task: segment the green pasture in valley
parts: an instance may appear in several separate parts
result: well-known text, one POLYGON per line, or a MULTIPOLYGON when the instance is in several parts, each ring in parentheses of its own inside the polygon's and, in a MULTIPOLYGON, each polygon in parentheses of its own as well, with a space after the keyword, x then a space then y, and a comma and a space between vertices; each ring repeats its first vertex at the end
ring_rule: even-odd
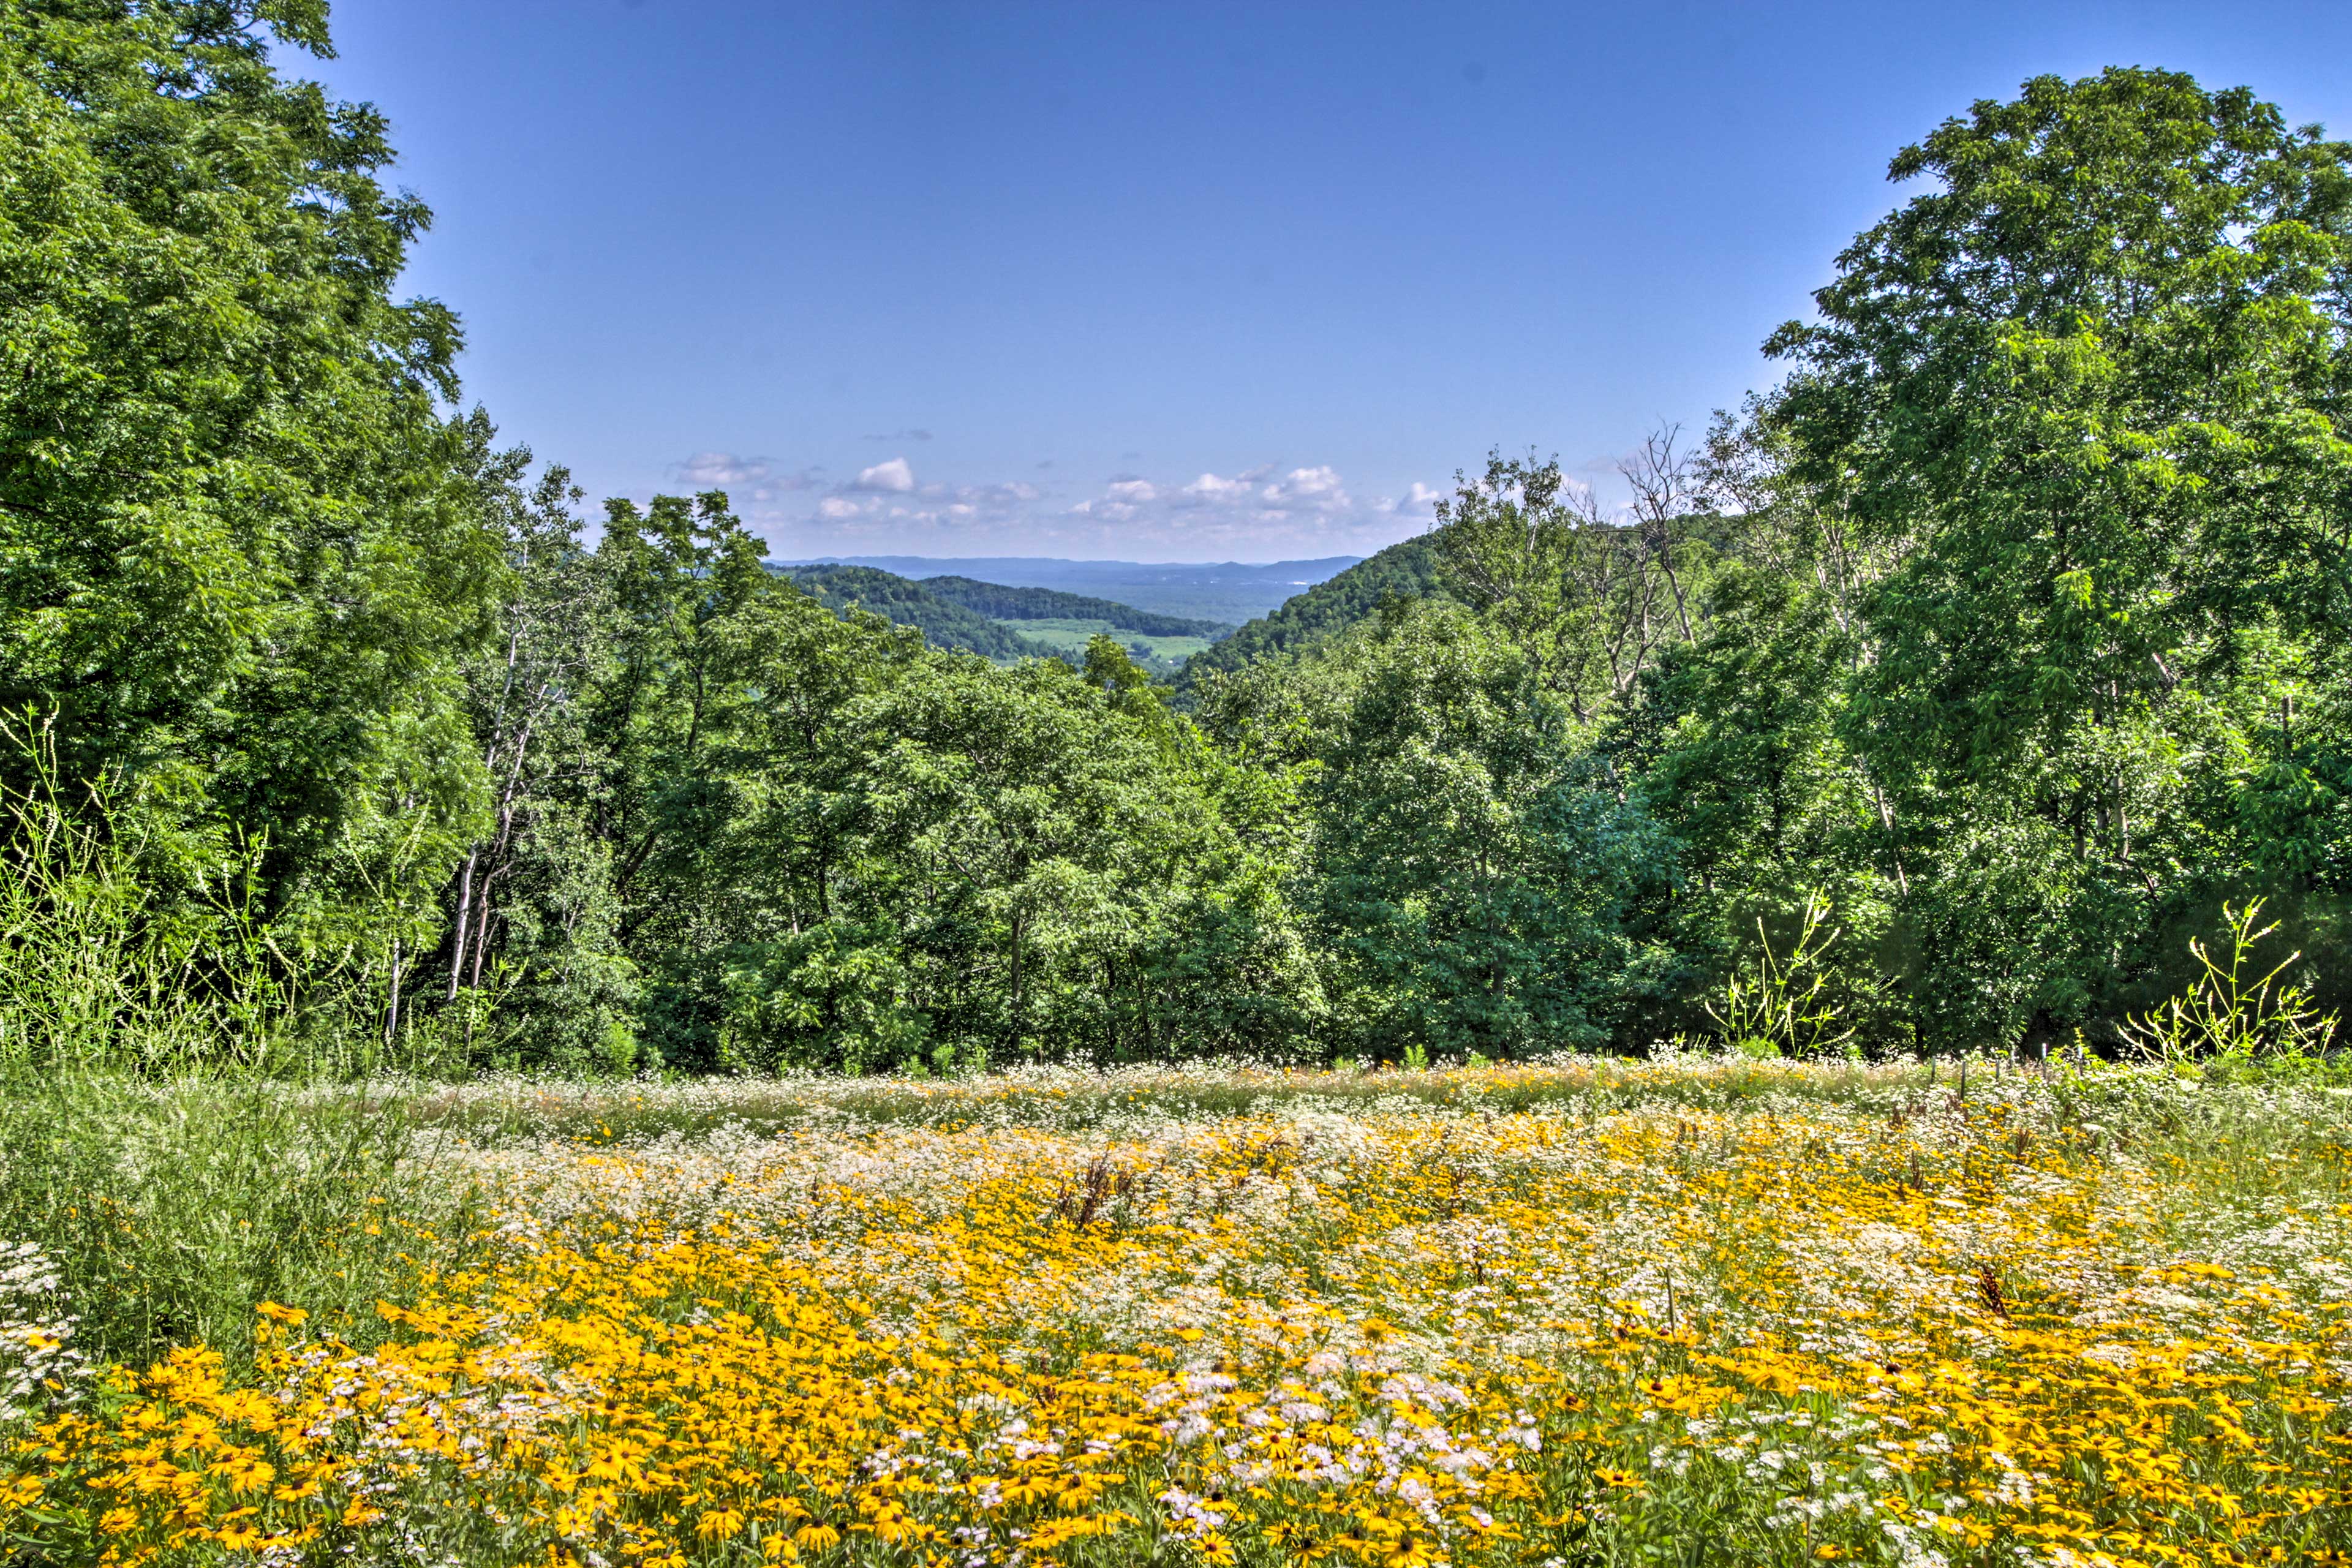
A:
POLYGON ((1091 637, 1097 635, 1110 636, 1132 653, 1137 646, 1148 648, 1153 659, 1175 666, 1212 645, 1209 638, 1193 636, 1149 636, 1121 628, 1108 620, 1074 618, 1037 619, 1000 618, 995 623, 1034 641, 1081 654, 1091 637))

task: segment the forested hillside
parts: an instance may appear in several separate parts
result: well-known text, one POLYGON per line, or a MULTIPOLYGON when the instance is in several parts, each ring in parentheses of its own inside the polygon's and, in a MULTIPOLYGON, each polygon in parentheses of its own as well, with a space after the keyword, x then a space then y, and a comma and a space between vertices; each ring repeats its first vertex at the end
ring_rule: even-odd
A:
POLYGON ((919 585, 930 594, 993 619, 1046 620, 1053 619, 1101 620, 1116 629, 1154 636, 1216 638, 1235 629, 1230 623, 1156 614, 1106 599, 1039 588, 1007 586, 954 575, 919 578, 919 585))
POLYGON ((950 574, 1001 585, 1036 587, 1119 603, 1148 613, 1234 626, 1278 607, 1285 600, 1356 563, 1360 557, 1347 556, 1259 563, 1185 563, 1028 557, 944 558, 884 555, 828 557, 825 563, 875 566, 914 580, 950 574))
POLYGON ((789 579, 827 606, 839 612, 856 605, 894 623, 919 630, 929 646, 941 650, 970 652, 1000 660, 1054 656, 1055 649, 999 625, 986 614, 933 592, 928 586, 875 568, 841 564, 787 568, 789 579))
POLYGON ((779 568, 797 584, 837 613, 857 606, 921 633, 928 646, 946 651, 972 652, 1003 662, 1027 658, 1080 658, 1092 636, 1118 634, 1139 666, 1159 675, 1176 675, 1188 654, 1203 647, 1207 638, 1232 629, 1223 624, 1157 615, 1110 601, 1035 588, 1010 587, 950 575, 913 581, 874 567, 821 563, 779 568))
POLYGON ((212 1048, 248 1061, 354 1037, 436 1066, 755 1070, 1067 1058, 1496 1056, 1722 1033, 1734 980, 1795 971, 1818 1007, 1757 1036, 1785 1049, 1934 1050, 2117 1036, 2126 1016, 2179 991, 2226 901, 2261 895, 2284 927, 2263 952, 2331 1008, 2352 997, 2352 151, 2252 97, 2153 69, 2044 79, 1946 122, 1892 161, 1902 203, 1834 259, 1812 311, 1770 339, 1783 379, 1696 437, 1661 429, 1624 468, 1631 504, 1605 510, 1549 464, 1496 458, 1442 508, 1437 527, 1297 597, 1193 661, 1185 710, 1108 636, 1071 661, 1016 658, 1030 649, 965 601, 858 567, 772 573, 724 493, 607 502, 593 545, 578 490, 459 401, 452 312, 393 292, 426 210, 379 183, 393 157, 381 118, 278 73, 265 43, 324 49, 317 8, 160 3, 124 9, 23 3, 0 10, 0 634, 11 829, 0 924, 17 985, 59 932, 106 931, 148 978, 6 1037, 20 1061, 115 1050, 132 1004, 220 1020, 212 1048))
POLYGON ((1198 682, 1211 671, 1232 672, 1269 655, 1298 651, 1370 616, 1384 599, 1418 597, 1442 592, 1436 552, 1427 536, 1417 536, 1388 547, 1289 599, 1275 610, 1235 629, 1231 636, 1188 661, 1176 687, 1188 699, 1198 682))

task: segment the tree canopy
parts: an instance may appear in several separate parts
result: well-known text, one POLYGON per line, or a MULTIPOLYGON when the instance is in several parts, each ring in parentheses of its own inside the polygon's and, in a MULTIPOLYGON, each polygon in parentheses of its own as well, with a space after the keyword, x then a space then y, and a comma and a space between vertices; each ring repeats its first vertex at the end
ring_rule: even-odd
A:
MULTIPOLYGON (((1215 644, 1168 688, 1109 636, 1061 658, 998 622, 1075 617, 1147 636, 1223 629, 1091 598, 845 566, 774 570, 722 492, 607 502, 592 528, 580 490, 458 404, 457 318, 395 288, 426 210, 380 183, 393 154, 381 114, 280 73, 282 60, 329 52, 323 5, 251 0, 0 0, 0 709, 33 737, 0 762, 6 800, 76 784, 76 809, 126 858, 151 923, 219 919, 300 1009, 326 973, 383 1042, 426 1040, 447 1060, 590 1070, 932 1069, 984 1059, 1524 1054, 1708 1033, 1726 976, 1804 957, 1861 1051, 2105 1041, 2184 981, 2188 941, 2252 896, 2269 900, 2324 1005, 2352 997, 2352 151, 2257 100, 2155 69, 2036 80, 1939 126, 1889 165, 1904 200, 1841 255, 1811 315, 1771 338, 1787 376, 1696 437, 1666 426, 1624 461, 1617 509, 1532 452, 1463 475, 1431 531, 1384 550, 1215 644)), ((173 972, 191 987, 227 972, 218 955, 173 972)))
POLYGON ((338 911, 385 915, 381 891, 413 865, 442 867, 476 827, 483 781, 461 701, 459 661, 489 629, 502 563, 478 516, 486 427, 448 415, 458 327, 439 303, 393 298, 407 249, 430 214, 376 178, 393 156, 381 114, 278 76, 269 46, 326 51, 323 5, 152 2, 121 6, 10 0, 0 5, 0 707, 44 714, 62 767, 79 777, 119 768, 184 835, 184 856, 232 834, 266 841, 273 897, 331 922, 338 911))

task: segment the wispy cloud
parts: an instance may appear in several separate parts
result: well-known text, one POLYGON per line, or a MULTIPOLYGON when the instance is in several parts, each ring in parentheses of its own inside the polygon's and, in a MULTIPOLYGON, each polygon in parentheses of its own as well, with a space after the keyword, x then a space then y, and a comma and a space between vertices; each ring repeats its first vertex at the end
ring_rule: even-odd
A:
POLYGON ((691 491, 719 489, 733 492, 738 500, 770 501, 793 492, 819 488, 823 483, 823 468, 813 467, 780 473, 772 459, 707 450, 670 466, 670 475, 680 487, 691 491))
POLYGON ((701 453, 693 460, 697 473, 740 482, 756 468, 762 486, 744 511, 781 553, 1055 554, 1166 560, 1275 559, 1304 555, 1365 553, 1425 528, 1439 490, 1416 480, 1402 497, 1360 495, 1331 464, 1264 464, 1233 472, 1160 475, 1121 470, 1091 487, 1053 480, 1045 465, 1029 470, 1034 479, 953 482, 921 476, 904 454, 860 468, 852 479, 826 486, 800 483, 810 469, 781 480, 772 461, 701 453), (778 487, 820 490, 803 501, 778 487))
POLYGON ((746 458, 722 452, 706 450, 672 466, 672 472, 681 483, 699 490, 759 482, 772 476, 772 461, 764 458, 746 458))

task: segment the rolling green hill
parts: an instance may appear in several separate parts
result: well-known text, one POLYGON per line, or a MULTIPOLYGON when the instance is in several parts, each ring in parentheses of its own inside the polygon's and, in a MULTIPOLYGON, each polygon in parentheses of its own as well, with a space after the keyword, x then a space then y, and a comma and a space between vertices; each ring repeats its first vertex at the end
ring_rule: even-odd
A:
POLYGON ((935 595, 922 585, 886 571, 863 566, 819 565, 786 569, 786 573, 799 586, 836 612, 855 605, 920 631, 930 647, 974 653, 1003 662, 1034 657, 1055 657, 1059 650, 1050 644, 1026 637, 965 606, 935 595))
POLYGON ((1433 532, 1400 542, 1294 596, 1272 613, 1251 622, 1190 658, 1177 685, 1186 692, 1203 671, 1235 671, 1259 658, 1300 648, 1325 638, 1370 616, 1385 595, 1417 596, 1437 592, 1439 563, 1433 532))
POLYGON ((995 621, 1100 621, 1110 628, 1156 637, 1192 637, 1213 640, 1235 630, 1233 623, 1154 613, 1110 600, 1046 588, 1003 585, 956 574, 917 579, 920 586, 936 595, 995 621))
POLYGON ((1034 657, 1081 658, 1090 637, 1108 634, 1119 641, 1139 663, 1162 679, 1176 676, 1188 658, 1234 629, 1231 624, 1145 611, 1114 601, 1054 590, 1003 585, 952 574, 915 581, 880 568, 845 564, 774 567, 836 612, 855 605, 920 631, 934 647, 977 653, 1003 663, 1034 657))
POLYGON ((1171 680, 1178 676, 1189 658, 1211 646, 1209 640, 1201 637, 1156 635, 1136 632, 1097 617, 1070 617, 1047 620, 1006 620, 997 623, 1032 640, 1046 644, 1074 661, 1082 661, 1087 643, 1096 636, 1107 636, 1119 643, 1136 663, 1158 679, 1171 680))
POLYGON ((772 563, 782 568, 836 563, 877 568, 914 581, 951 574, 991 584, 1031 586, 1108 601, 1150 613, 1234 625, 1271 612, 1300 590, 1323 582, 1362 559, 1352 555, 1269 563, 1160 563, 1117 561, 1077 561, 1036 557, 929 557, 893 555, 845 555, 772 563))

